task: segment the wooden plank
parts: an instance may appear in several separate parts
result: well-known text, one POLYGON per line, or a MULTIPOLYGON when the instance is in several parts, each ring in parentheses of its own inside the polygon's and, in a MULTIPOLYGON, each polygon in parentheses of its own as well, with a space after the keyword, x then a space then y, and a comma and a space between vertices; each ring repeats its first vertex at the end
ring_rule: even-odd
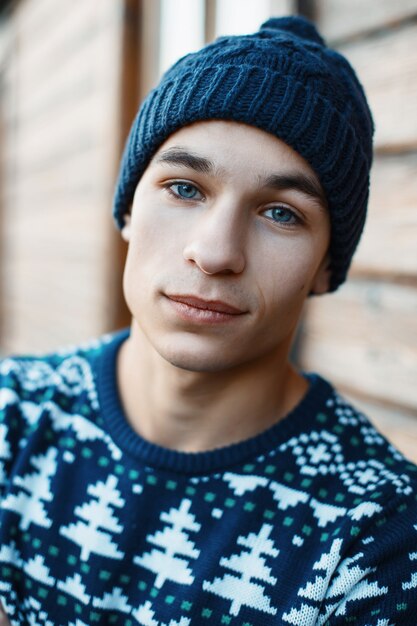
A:
MULTIPOLYGON (((205 5, 206 9, 205 14, 205 40, 208 42, 214 40, 216 33, 216 15, 218 12, 218 0, 205 0, 205 5)), ((269 0, 268 3, 269 14, 275 17, 282 16, 286 16, 297 12, 297 0, 269 0)), ((247 10, 246 7, 242 7, 243 11, 247 10)))
MULTIPOLYGON (((31 62, 25 58, 30 54, 29 50, 24 50, 20 62, 25 66, 25 71, 19 73, 19 89, 28 96, 18 102, 18 114, 24 130, 28 127, 40 124, 45 132, 45 122, 50 122, 50 118, 64 113, 72 112, 73 107, 92 106, 100 97, 102 107, 107 108, 107 98, 102 96, 110 93, 109 89, 114 81, 112 74, 117 59, 111 59, 105 54, 100 54, 100 49, 105 43, 113 43, 107 40, 111 33, 101 32, 100 36, 92 40, 74 55, 69 55, 61 59, 61 63, 51 67, 43 67, 37 64, 31 69, 31 62)), ((101 108, 96 106, 95 110, 97 115, 103 115, 101 108)), ((76 110, 72 115, 78 115, 76 110)), ((90 123, 95 120, 90 118, 90 123)))
POLYGON ((95 60, 98 64, 102 63, 118 54, 118 49, 111 46, 105 49, 97 50, 97 56, 91 57, 85 49, 96 42, 104 31, 110 32, 120 18, 120 2, 116 0, 101 0, 99 7, 94 0, 87 0, 75 3, 70 0, 61 0, 58 12, 54 0, 27 0, 22 7, 18 7, 16 23, 20 46, 20 54, 23 61, 20 71, 25 80, 41 71, 47 76, 59 73, 59 68, 64 66, 67 60, 79 57, 82 67, 82 60, 95 60))
POLYGON ((332 296, 311 298, 308 304, 303 328, 300 335, 301 361, 304 368, 322 373, 337 384, 347 386, 361 396, 385 401, 411 411, 417 411, 417 288, 367 281, 350 281, 332 296))
POLYGON ((214 40, 215 36, 216 13, 217 11, 217 0, 205 0, 204 4, 205 4, 204 29, 204 34, 205 42, 210 42, 214 40))
POLYGON ((141 14, 140 23, 140 48, 137 53, 137 58, 139 65, 140 82, 139 87, 139 97, 141 101, 156 84, 158 80, 160 56, 160 31, 159 27, 161 11, 161 0, 141 0, 140 5, 141 14))
POLYGON ((78 344, 91 338, 96 337, 101 333, 107 332, 108 328, 104 324, 100 316, 95 315, 90 307, 77 306, 79 307, 68 311, 57 324, 57 317, 45 310, 40 314, 36 311, 32 313, 28 307, 18 310, 18 316, 8 317, 7 331, 1 346, 1 354, 31 354, 36 353, 43 354, 69 344, 78 344), (82 323, 77 324, 73 322, 82 318, 82 323))
POLYGON ((350 61, 356 70, 368 96, 376 126, 375 140, 377 149, 381 151, 392 151, 417 149, 417 141, 417 25, 414 21, 406 26, 381 33, 375 36, 341 46, 340 50, 350 61))
POLYGON ((370 201, 367 222, 364 233, 355 256, 351 275, 401 276, 417 280, 417 153, 394 156, 383 156, 376 158, 372 172, 370 201))
POLYGON ((113 227, 110 213, 114 176, 114 156, 118 142, 118 96, 122 39, 120 2, 105 0, 98 6, 94 0, 87 0, 75 6, 68 0, 63 0, 58 13, 53 0, 29 0, 20 4, 12 28, 18 33, 19 43, 8 66, 8 81, 4 102, 10 115, 6 131, 6 187, 1 189, 4 200, 6 250, 2 271, 4 294, 4 332, 0 338, 2 351, 26 351, 50 349, 64 343, 102 332, 107 322, 112 297, 106 273, 111 266, 110 231, 113 227))
POLYGON ((106 327, 106 305, 108 294, 102 288, 104 283, 103 268, 97 258, 86 259, 84 254, 77 253, 77 249, 71 251, 67 245, 67 249, 52 255, 30 250, 23 259, 8 260, 7 269, 9 275, 13 276, 13 282, 8 282, 5 286, 7 290, 4 305, 5 321, 2 351, 14 351, 25 352, 50 350, 64 343, 102 332, 106 327))
MULTIPOLYGON (((139 3, 135 0, 123 0, 124 6, 124 17, 122 27, 122 70, 120 83, 118 91, 118 123, 115 135, 117 141, 113 149, 112 170, 110 177, 106 171, 107 179, 115 180, 118 172, 120 159, 131 124, 137 112, 139 95, 145 76, 142 72, 143 68, 143 61, 138 54, 143 45, 141 38, 145 24, 148 29, 156 29, 160 21, 150 24, 145 22, 146 17, 150 17, 148 5, 147 14, 144 5, 149 3, 143 2, 139 3)), ((127 326, 130 322, 131 316, 127 308, 123 293, 123 276, 126 254, 126 244, 112 224, 107 236, 108 252, 103 258, 102 262, 105 279, 105 290, 108 295, 106 310, 109 327, 116 328, 127 326)), ((159 2, 153 2, 153 19, 159 18, 160 10, 159 2)), ((153 47, 159 45, 160 32, 158 27, 157 35, 152 43, 153 47)))
POLYGON ((417 0, 401 0, 400 2, 391 0, 316 0, 316 20, 324 36, 329 42, 354 36, 387 26, 408 18, 417 14, 417 0))
POLYGON ((366 415, 380 432, 399 450, 410 460, 417 464, 417 412, 413 415, 402 411, 398 408, 389 407, 367 401, 353 395, 346 390, 340 389, 343 394, 349 401, 366 415))
MULTIPOLYGON (((0 242, 4 242, 4 223, 5 219, 4 204, 4 196, 2 192, 4 188, 4 182, 5 174, 4 170, 5 154, 5 145, 4 138, 5 134, 4 113, 4 103, 1 97, 0 100, 0 242)), ((3 304, 5 295, 4 288, 5 279, 6 275, 3 270, 6 248, 4 245, 0 245, 0 338, 4 332, 4 317, 5 313, 3 304)), ((0 94, 3 87, 3 76, 0 65, 0 94)))
POLYGON ((284 16, 292 14, 297 13, 297 0, 269 0, 270 6, 270 12, 271 16, 284 16))
POLYGON ((1 67, 6 63, 9 56, 10 56, 13 44, 13 36, 12 31, 9 26, 7 20, 0 20, 0 69, 4 69, 1 67))

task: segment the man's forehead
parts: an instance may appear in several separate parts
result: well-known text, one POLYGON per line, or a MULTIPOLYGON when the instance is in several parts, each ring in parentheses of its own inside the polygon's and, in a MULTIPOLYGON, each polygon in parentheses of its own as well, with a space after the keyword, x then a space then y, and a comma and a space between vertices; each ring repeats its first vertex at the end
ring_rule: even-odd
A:
POLYGON ((221 154, 233 154, 234 157, 239 156, 249 161, 252 153, 243 152, 246 145, 250 145, 257 156, 262 155, 266 158, 269 153, 279 155, 280 159, 299 161, 300 167, 311 168, 304 158, 282 139, 275 135, 249 124, 228 120, 211 119, 199 121, 182 127, 170 135, 158 149, 155 156, 160 152, 175 147, 187 148, 193 151, 206 153, 210 151, 220 159, 221 154))
POLYGON ((316 200, 325 208, 327 204, 324 192, 316 175, 307 162, 283 141, 261 130, 236 122, 211 121, 198 123, 182 129, 171 135, 155 154, 151 162, 168 166, 189 168, 199 173, 222 179, 226 179, 235 176, 242 179, 256 189, 267 187, 278 189, 295 189, 316 200))
POLYGON ((239 160, 250 162, 253 156, 261 163, 270 157, 273 161, 277 156, 282 160, 291 160, 298 161, 301 167, 310 168, 309 164, 291 147, 279 138, 265 131, 250 125, 226 120, 204 120, 182 127, 168 137, 156 152, 156 156, 163 151, 176 147, 180 147, 196 153, 202 153, 217 162, 221 162, 223 156, 239 160))

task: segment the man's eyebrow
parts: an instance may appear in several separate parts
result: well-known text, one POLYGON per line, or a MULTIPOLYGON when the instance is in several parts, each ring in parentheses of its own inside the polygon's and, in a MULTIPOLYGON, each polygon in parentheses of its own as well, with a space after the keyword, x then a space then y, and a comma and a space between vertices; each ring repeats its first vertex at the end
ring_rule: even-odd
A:
POLYGON ((153 161, 157 163, 165 163, 173 165, 185 166, 203 174, 213 174, 218 170, 213 161, 206 157, 201 156, 180 147, 173 147, 156 154, 153 161))
MULTIPOLYGON (((258 188, 271 188, 279 191, 290 190, 298 191, 311 198, 316 201, 321 208, 327 208, 327 201, 324 193, 319 183, 312 177, 300 172, 288 172, 284 173, 267 175, 265 178, 258 176, 258 188)), ((184 166, 201 173, 214 175, 222 173, 220 169, 211 159, 194 153, 180 146, 175 146, 156 154, 152 160, 157 163, 166 163, 171 165, 184 166)))
POLYGON ((276 174, 272 174, 264 178, 258 177, 258 181, 259 187, 273 188, 279 191, 290 190, 298 191, 318 202, 321 207, 327 209, 327 200, 321 185, 312 177, 300 172, 288 172, 290 173, 276 174))

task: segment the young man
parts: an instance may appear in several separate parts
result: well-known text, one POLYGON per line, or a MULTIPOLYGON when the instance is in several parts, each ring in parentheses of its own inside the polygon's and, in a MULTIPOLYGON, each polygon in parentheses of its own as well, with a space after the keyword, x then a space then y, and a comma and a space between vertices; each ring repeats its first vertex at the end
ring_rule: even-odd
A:
POLYGON ((305 298, 334 290, 343 282, 364 224, 372 150, 372 120, 361 86, 346 59, 328 49, 312 25, 301 18, 271 19, 255 35, 223 38, 178 62, 143 103, 127 142, 115 198, 115 218, 129 247, 124 279, 125 297, 133 317, 131 328, 81 347, 41 357, 10 358, 1 362, 1 457, 0 596, 12 624, 199 626, 207 623, 233 626, 312 625, 409 626, 417 622, 417 540, 416 469, 320 376, 298 372, 289 362, 290 347, 305 298))

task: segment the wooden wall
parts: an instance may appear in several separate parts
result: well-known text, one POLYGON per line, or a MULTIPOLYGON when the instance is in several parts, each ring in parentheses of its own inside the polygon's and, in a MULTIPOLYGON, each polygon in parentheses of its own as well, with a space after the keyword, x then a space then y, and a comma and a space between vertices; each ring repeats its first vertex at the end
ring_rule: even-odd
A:
POLYGON ((349 281, 336 294, 312 299, 308 304, 301 340, 302 350, 302 365, 307 369, 320 371, 330 379, 371 417, 410 458, 417 461, 417 136, 417 0, 403 0, 395 3, 388 0, 318 0, 316 19, 327 40, 334 43, 350 60, 356 69, 368 95, 376 124, 376 149, 372 180, 368 222, 352 268, 349 281))
POLYGON ((58 9, 55 0, 21 0, 0 28, 0 68, 4 117, 2 142, 0 147, 4 183, 1 190, 2 255, 0 352, 27 352, 51 349, 61 344, 85 339, 106 329, 112 304, 112 258, 115 233, 110 215, 116 164, 119 150, 119 96, 122 43, 122 3, 117 0, 60 0, 58 9))

